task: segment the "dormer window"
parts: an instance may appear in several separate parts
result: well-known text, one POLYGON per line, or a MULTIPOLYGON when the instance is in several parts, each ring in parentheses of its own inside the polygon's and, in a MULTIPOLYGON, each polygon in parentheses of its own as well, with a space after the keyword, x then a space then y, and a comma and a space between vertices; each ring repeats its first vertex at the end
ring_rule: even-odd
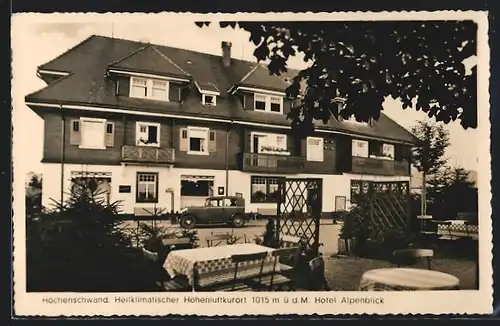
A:
POLYGON ((215 106, 216 106, 216 97, 217 96, 213 95, 202 94, 202 104, 206 105, 215 106))
POLYGON ((168 101, 168 96, 169 84, 166 80, 143 78, 135 77, 131 77, 130 88, 130 97, 151 99, 164 101, 168 101))
POLYGON ((211 82, 201 82, 195 81, 195 84, 197 88, 201 95, 201 103, 204 105, 212 106, 216 106, 216 97, 220 95, 220 91, 219 90, 215 84, 211 82))
POLYGON ((264 94, 260 94, 256 93, 254 96, 254 105, 256 111, 263 111, 275 113, 283 113, 283 97, 264 94))

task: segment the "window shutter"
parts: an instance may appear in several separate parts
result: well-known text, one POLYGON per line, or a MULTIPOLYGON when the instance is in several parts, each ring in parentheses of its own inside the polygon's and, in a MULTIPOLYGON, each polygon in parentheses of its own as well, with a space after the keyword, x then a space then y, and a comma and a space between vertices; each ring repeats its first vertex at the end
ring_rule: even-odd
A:
POLYGON ((189 149, 188 129, 186 128, 181 128, 180 131, 180 138, 179 150, 187 152, 189 149))
POLYGON ((70 123, 70 145, 80 145, 81 139, 81 125, 80 120, 71 120, 70 123))
POLYGON ((210 131, 209 132, 208 150, 208 152, 216 152, 216 132, 212 130, 210 131))
POLYGON ((113 122, 107 122, 106 125, 105 142, 105 146, 108 147, 113 147, 114 145, 114 136, 115 126, 113 122))

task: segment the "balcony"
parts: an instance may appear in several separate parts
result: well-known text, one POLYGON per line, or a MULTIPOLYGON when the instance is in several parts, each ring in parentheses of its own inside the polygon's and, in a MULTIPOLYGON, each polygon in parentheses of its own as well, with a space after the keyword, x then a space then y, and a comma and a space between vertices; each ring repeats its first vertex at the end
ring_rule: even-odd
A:
POLYGON ((409 176, 409 165, 406 160, 398 161, 390 160, 378 158, 352 157, 352 161, 351 172, 355 173, 368 174, 380 175, 401 176, 409 176))
POLYGON ((122 162, 146 163, 167 164, 173 164, 175 161, 175 150, 172 148, 159 148, 143 146, 137 146, 124 145, 122 148, 121 158, 122 162))
POLYGON ((243 155, 242 170, 246 172, 259 172, 290 173, 299 173, 305 168, 305 158, 303 157, 285 155, 267 154, 244 153, 243 155))

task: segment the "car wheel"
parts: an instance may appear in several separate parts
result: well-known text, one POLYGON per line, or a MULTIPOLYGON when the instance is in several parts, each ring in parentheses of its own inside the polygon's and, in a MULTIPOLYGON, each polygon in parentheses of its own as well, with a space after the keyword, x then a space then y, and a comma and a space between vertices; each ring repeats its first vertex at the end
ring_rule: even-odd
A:
POLYGON ((195 225, 195 221, 194 217, 190 215, 185 215, 187 216, 183 216, 180 221, 180 226, 185 229, 192 229, 195 225))
POLYGON ((232 223, 234 227, 239 228, 244 226, 245 222, 245 220, 243 216, 241 215, 235 215, 232 220, 232 223))

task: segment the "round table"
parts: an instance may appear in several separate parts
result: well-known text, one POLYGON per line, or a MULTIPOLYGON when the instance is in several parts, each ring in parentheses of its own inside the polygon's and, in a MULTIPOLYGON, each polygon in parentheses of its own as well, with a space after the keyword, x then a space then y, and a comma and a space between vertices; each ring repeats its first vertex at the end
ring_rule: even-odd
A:
POLYGON ((448 290, 455 290, 459 288, 459 279, 452 275, 437 271, 411 268, 384 268, 380 269, 369 270, 362 275, 359 288, 360 291, 403 291, 448 290))

